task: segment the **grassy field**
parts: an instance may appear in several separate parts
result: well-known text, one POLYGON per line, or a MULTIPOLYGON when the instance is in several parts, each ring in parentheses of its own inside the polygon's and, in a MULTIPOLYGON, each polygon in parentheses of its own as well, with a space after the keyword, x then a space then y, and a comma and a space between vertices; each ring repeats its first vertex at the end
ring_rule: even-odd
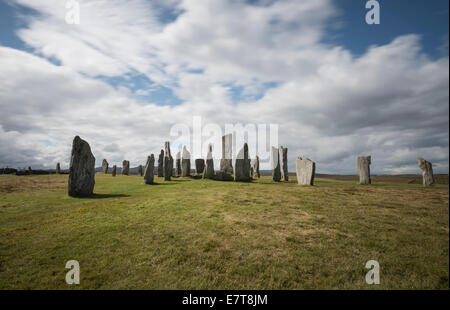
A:
POLYGON ((294 177, 288 182, 272 183, 269 176, 250 183, 223 182, 182 178, 167 182, 157 178, 154 186, 144 185, 141 177, 104 175, 99 172, 96 176, 95 196, 88 198, 74 198, 67 196, 67 175, 17 176, 0 175, 0 289, 449 289, 449 184, 424 188, 420 185, 377 178, 371 186, 356 185, 354 181, 317 179, 314 187, 298 186, 294 177), (69 286, 65 282, 65 262, 72 259, 80 262, 81 284, 69 286), (372 258, 380 263, 380 286, 365 284, 365 263, 372 258))

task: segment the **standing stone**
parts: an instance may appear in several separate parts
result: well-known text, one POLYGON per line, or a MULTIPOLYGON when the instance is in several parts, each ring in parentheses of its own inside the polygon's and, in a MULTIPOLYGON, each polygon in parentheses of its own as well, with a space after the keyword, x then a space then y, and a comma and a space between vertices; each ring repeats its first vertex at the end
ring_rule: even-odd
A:
POLYGON ((178 177, 181 176, 182 172, 181 165, 181 152, 177 152, 176 157, 176 174, 178 177))
POLYGON ((222 138, 222 158, 220 162, 220 171, 226 174, 232 175, 233 173, 232 158, 232 134, 227 134, 229 135, 224 135, 222 138))
POLYGON ((61 170, 60 172, 60 163, 58 162, 56 166, 55 174, 56 172, 56 174, 60 174, 61 170))
POLYGON ((158 177, 163 177, 164 175, 164 150, 161 150, 160 155, 159 153, 158 164, 158 177))
POLYGON ((371 156, 360 156, 362 157, 357 157, 357 169, 360 181, 360 184, 371 184, 370 172, 371 156))
POLYGON ((153 184, 154 182, 154 163, 155 161, 154 154, 149 155, 147 161, 145 168, 144 179, 144 184, 153 184))
POLYGON ((432 164, 424 159, 420 157, 419 159, 418 157, 418 164, 419 168, 423 171, 423 185, 426 186, 430 186, 434 184, 434 179, 432 167, 432 164))
POLYGON ((242 181, 247 182, 251 180, 250 173, 250 163, 248 153, 248 147, 247 143, 244 143, 244 145, 237 155, 235 163, 234 180, 237 181, 242 181))
POLYGON ((167 141, 165 143, 164 163, 164 178, 166 181, 170 181, 173 171, 173 157, 171 156, 170 143, 171 142, 167 141))
POLYGON ((202 159, 197 159, 195 160, 195 164, 196 174, 198 175, 202 175, 204 171, 205 167, 205 160, 201 158, 202 159))
POLYGON ((259 158, 257 155, 254 161, 253 172, 253 178, 260 178, 259 162, 259 158))
POLYGON ((124 160, 122 164, 123 166, 122 171, 122 175, 129 175, 130 162, 126 160, 124 160))
POLYGON ((273 181, 278 182, 281 180, 280 160, 279 152, 278 148, 272 147, 271 148, 271 159, 272 177, 273 181))
POLYGON ((191 160, 190 153, 187 151, 186 146, 183 146, 181 164, 182 172, 181 176, 184 177, 190 176, 190 162, 191 160))
POLYGON ((113 165, 112 170, 112 176, 115 177, 116 176, 116 172, 117 168, 116 165, 113 165))
POLYGON ((89 144, 78 136, 76 136, 73 141, 69 172, 68 185, 68 192, 69 196, 89 195, 93 194, 93 191, 95 183, 95 158, 92 153, 89 144))
POLYGON ((208 179, 210 179, 214 178, 214 162, 212 154, 212 146, 210 143, 208 146, 208 150, 206 159, 206 163, 205 168, 203 174, 203 178, 208 179))
POLYGON ((307 158, 301 159, 303 158, 299 157, 296 160, 296 172, 298 184, 303 185, 311 185, 311 187, 314 183, 315 171, 315 162, 307 158))
POLYGON ((108 173, 108 169, 109 165, 106 159, 103 159, 102 164, 102 171, 105 175, 106 174, 108 173))
POLYGON ((288 181, 288 163, 287 156, 288 148, 284 148, 283 146, 280 146, 281 160, 281 179, 285 181, 288 181))
POLYGON ((144 166, 140 165, 138 167, 138 172, 140 176, 143 176, 143 167, 144 166))
POLYGON ((251 165, 250 172, 250 178, 253 178, 254 173, 254 169, 251 165))

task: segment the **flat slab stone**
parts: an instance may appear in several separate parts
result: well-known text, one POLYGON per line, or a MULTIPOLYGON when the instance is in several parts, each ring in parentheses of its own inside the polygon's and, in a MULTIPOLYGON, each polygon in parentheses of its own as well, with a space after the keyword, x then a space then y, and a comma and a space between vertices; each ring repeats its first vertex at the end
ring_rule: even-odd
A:
POLYGON ((296 160, 296 170, 297 180, 299 185, 314 185, 315 171, 315 163, 311 160, 307 158, 301 159, 303 158, 299 157, 296 160))
POLYGON ((116 172, 117 168, 116 165, 113 165, 112 172, 112 176, 115 177, 116 176, 116 172))
POLYGON ((154 154, 150 154, 152 155, 148 156, 146 166, 145 164, 144 180, 144 184, 154 184, 154 165, 155 161, 154 154))
POLYGON ((186 148, 186 146, 183 146, 181 158, 181 176, 184 177, 190 176, 191 164, 191 157, 190 153, 186 148))
POLYGON ((203 175, 203 174, 205 167, 205 160, 201 158, 202 159, 197 159, 195 160, 195 164, 196 174, 199 175, 203 175))
POLYGON ((124 160, 122 163, 122 175, 129 175, 130 163, 128 160, 124 160))
POLYGON ((109 165, 106 159, 103 159, 102 164, 102 171, 105 175, 106 174, 108 173, 108 169, 109 165))
POLYGON ((370 172, 371 156, 359 156, 361 157, 357 157, 357 169, 360 181, 360 184, 371 184, 370 172))
POLYGON ((278 148, 272 147, 271 146, 271 151, 270 156, 272 172, 272 177, 273 181, 278 182, 281 180, 280 158, 278 148))
POLYGON ((89 144, 78 136, 76 136, 73 141, 69 171, 68 186, 68 194, 71 196, 92 195, 95 183, 95 158, 92 153, 89 144))
POLYGON ((245 142, 243 148, 239 151, 236 157, 235 163, 234 180, 237 181, 246 182, 251 181, 250 170, 250 162, 248 154, 248 146, 245 142))
POLYGON ((259 162, 259 158, 260 157, 256 156, 254 161, 253 170, 253 178, 260 178, 259 162))

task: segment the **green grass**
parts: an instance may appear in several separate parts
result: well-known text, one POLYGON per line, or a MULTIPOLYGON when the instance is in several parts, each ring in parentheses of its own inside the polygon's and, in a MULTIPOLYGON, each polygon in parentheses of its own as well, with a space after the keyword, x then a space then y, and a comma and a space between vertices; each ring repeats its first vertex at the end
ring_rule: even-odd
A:
POLYGON ((88 198, 74 198, 67 196, 67 175, 19 176, 0 176, 0 289, 7 289, 449 289, 449 188, 440 184, 426 189, 420 185, 380 180, 369 186, 356 185, 354 181, 317 179, 314 188, 296 185, 295 177, 290 182, 272 183, 268 176, 251 183, 223 182, 182 178, 167 182, 157 178, 158 185, 144 185, 141 177, 96 174, 95 196, 88 198), (65 262, 72 259, 80 261, 81 285, 70 286, 65 283, 65 262), (372 258, 380 263, 380 286, 370 286, 365 283, 365 263, 372 258))

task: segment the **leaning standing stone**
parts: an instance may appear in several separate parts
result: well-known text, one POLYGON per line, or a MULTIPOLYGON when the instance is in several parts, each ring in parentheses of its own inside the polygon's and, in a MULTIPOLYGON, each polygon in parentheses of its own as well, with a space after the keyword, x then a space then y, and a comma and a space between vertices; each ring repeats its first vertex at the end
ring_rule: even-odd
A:
POLYGON ((259 158, 257 155, 254 161, 253 172, 253 178, 260 178, 259 162, 259 158))
POLYGON ((109 165, 106 159, 103 159, 102 164, 102 172, 105 174, 109 173, 108 172, 108 167, 109 165))
POLYGON ((117 168, 116 165, 113 165, 112 170, 112 176, 115 177, 116 176, 116 172, 117 168))
POLYGON ((181 164, 182 172, 181 176, 184 177, 190 176, 190 170, 191 170, 190 166, 191 156, 190 158, 190 153, 187 151, 186 146, 183 146, 181 164))
POLYGON ((164 150, 161 150, 160 155, 159 153, 158 164, 158 177, 163 177, 164 175, 164 150))
POLYGON ((278 182, 281 180, 280 160, 280 158, 278 148, 272 147, 271 147, 271 161, 272 175, 273 181, 278 182))
POLYGON ((92 153, 89 144, 78 136, 76 136, 73 141, 69 172, 68 185, 68 194, 71 196, 92 195, 95 183, 95 158, 92 153))
POLYGON ((423 185, 426 186, 430 186, 434 184, 434 179, 432 167, 432 164, 424 159, 420 157, 419 159, 418 157, 418 164, 419 168, 423 171, 423 185))
POLYGON ((299 157, 296 160, 296 172, 298 184, 303 185, 313 185, 314 183, 315 171, 315 163, 311 160, 307 158, 301 159, 303 158, 299 157))
POLYGON ((149 155, 147 161, 145 168, 144 179, 144 183, 147 184, 153 184, 154 180, 154 165, 155 159, 153 154, 149 155))
POLYGON ((196 158, 195 163, 196 174, 200 176, 201 175, 203 174, 205 167, 205 160, 203 159, 197 159, 196 158))
POLYGON ((56 174, 60 174, 60 163, 58 162, 56 166, 56 171, 55 169, 56 174))
POLYGON ((126 160, 123 161, 122 175, 129 175, 130 162, 126 160))
POLYGON ((246 182, 251 180, 250 173, 250 163, 248 153, 248 146, 246 142, 243 147, 239 152, 237 155, 235 163, 235 169, 234 180, 237 181, 241 181, 246 182))
POLYGON ((281 179, 285 181, 288 181, 288 163, 287 156, 288 148, 284 148, 283 146, 280 146, 281 160, 281 179))
POLYGON ((208 151, 206 159, 206 163, 203 175, 203 178, 207 179, 211 179, 214 178, 214 162, 212 154, 212 146, 210 143, 208 146, 208 151))
POLYGON ((357 169, 360 181, 360 184, 371 184, 370 172, 371 156, 360 156, 362 157, 357 157, 357 169))

